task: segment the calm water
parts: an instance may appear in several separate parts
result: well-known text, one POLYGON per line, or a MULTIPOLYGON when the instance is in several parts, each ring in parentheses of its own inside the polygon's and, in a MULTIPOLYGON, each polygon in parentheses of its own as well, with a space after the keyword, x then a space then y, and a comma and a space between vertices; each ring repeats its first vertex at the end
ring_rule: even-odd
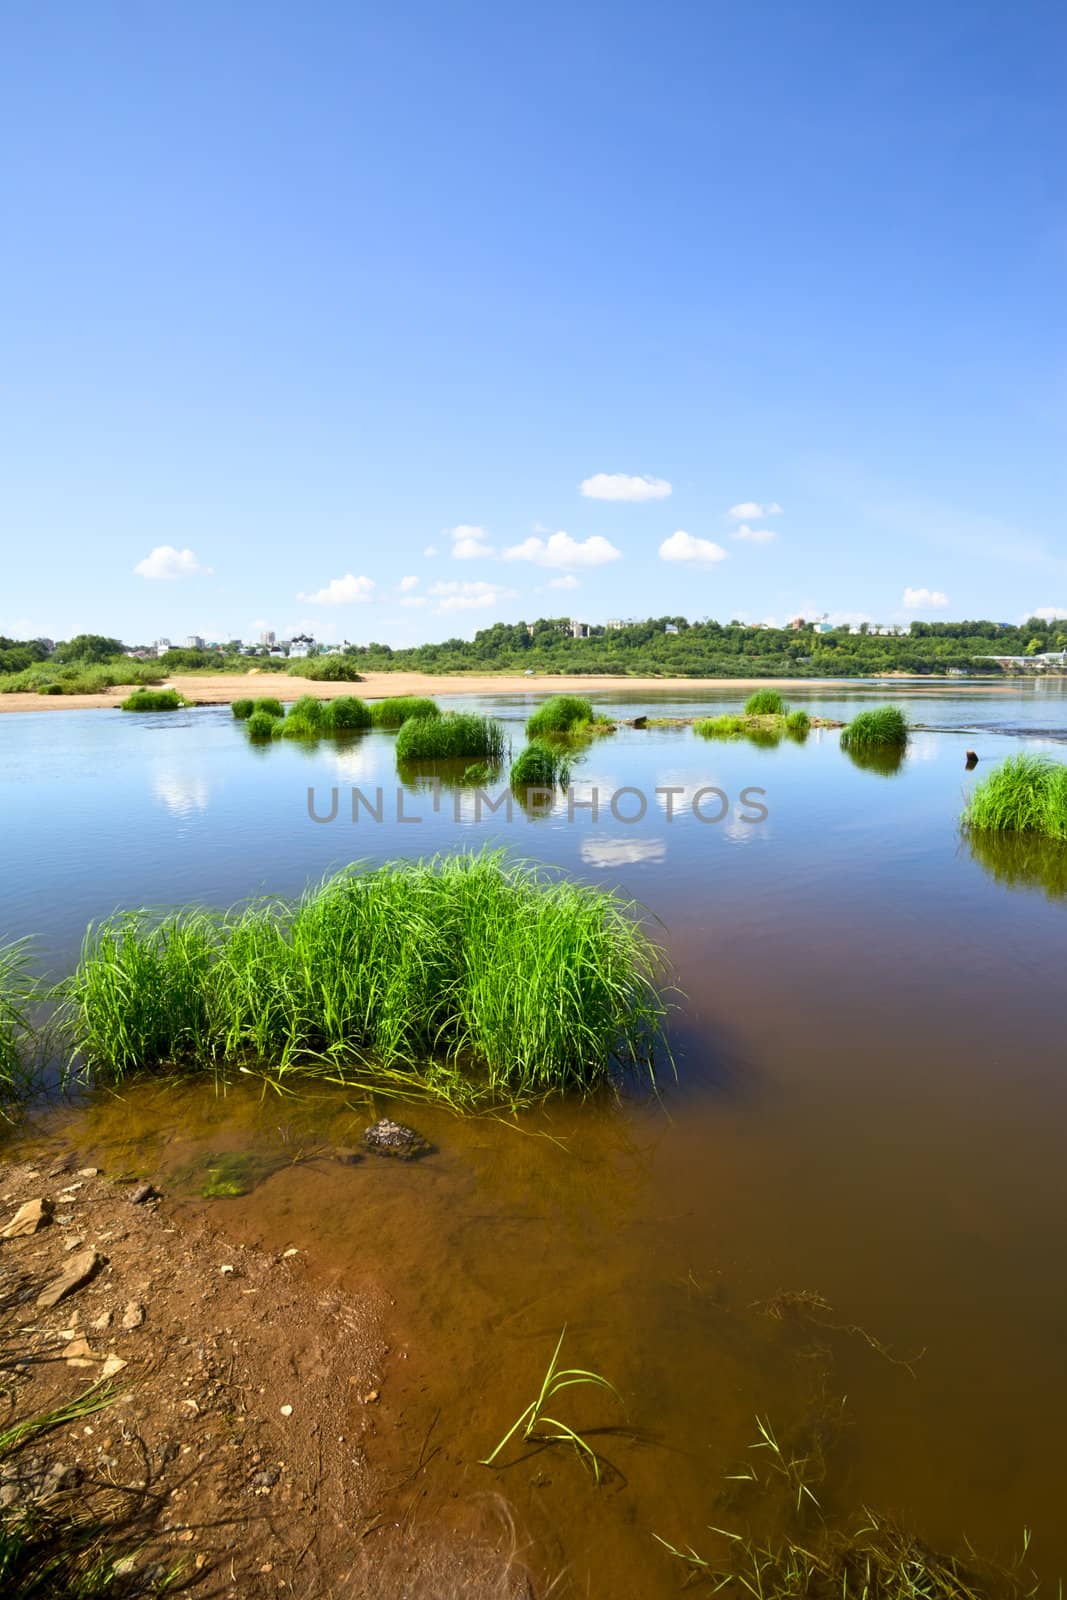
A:
MULTIPOLYGON (((546 1572, 567 1567, 574 1594, 672 1595, 682 1576, 651 1536, 722 1552, 708 1526, 764 1526, 785 1516, 784 1497, 726 1478, 753 1455, 757 1412, 801 1452, 823 1453, 822 1511, 847 1520, 864 1504, 899 1513, 931 1541, 957 1546, 962 1533, 1005 1555, 1030 1525, 1044 1572, 1067 1570, 1060 1442, 1067 1426, 1067 1298, 1060 1265, 1067 1242, 1062 1006, 1067 874, 1061 852, 1010 851, 979 861, 959 836, 969 746, 987 763, 1023 747, 1063 755, 1067 707, 1061 684, 899 690, 920 731, 895 775, 855 767, 830 731, 772 749, 700 741, 688 729, 624 730, 594 746, 575 773, 576 799, 600 798, 600 816, 560 803, 547 818, 475 818, 472 797, 404 790, 401 822, 391 735, 372 733, 346 747, 252 749, 224 708, 138 719, 101 711, 0 717, 0 938, 37 933, 43 968, 68 971, 87 921, 122 905, 200 900, 220 905, 262 890, 287 894, 339 863, 493 842, 635 896, 661 921, 683 994, 673 1027, 679 1075, 658 1100, 554 1108, 513 1127, 417 1107, 405 1112, 437 1149, 418 1166, 338 1165, 327 1152, 357 1139, 368 1110, 339 1094, 298 1102, 151 1089, 46 1116, 41 1125, 89 1158, 162 1172, 191 1207, 219 1206, 229 1229, 271 1248, 302 1247, 317 1273, 356 1288, 373 1277, 397 1302, 375 1445, 383 1466, 411 1469, 430 1431, 423 1510, 496 1487, 509 1496, 546 1572), (513 1453, 499 1477, 477 1465, 534 1393, 563 1323, 571 1361, 606 1373, 626 1405, 572 1390, 564 1414, 596 1441, 613 1468, 597 1490, 572 1455, 513 1453), (248 1197, 207 1202, 198 1198, 204 1164, 222 1151, 254 1155, 262 1181, 248 1197), (775 1318, 765 1304, 782 1291, 817 1293, 831 1310, 775 1318), (610 796, 623 788, 647 797, 644 817, 628 825, 610 815, 610 796), (697 821, 692 796, 714 786, 727 797, 722 822, 697 821), (384 821, 350 820, 352 785, 371 798, 381 785, 384 821), (308 787, 323 815, 337 786, 339 819, 320 825, 308 819, 308 787), (745 821, 744 790, 762 789, 766 820, 745 821)), ((887 688, 850 685, 791 695, 824 715, 843 717, 887 688)), ((611 698, 622 714, 692 715, 736 701, 611 698)), ((517 694, 484 703, 520 734, 529 701, 517 694)))

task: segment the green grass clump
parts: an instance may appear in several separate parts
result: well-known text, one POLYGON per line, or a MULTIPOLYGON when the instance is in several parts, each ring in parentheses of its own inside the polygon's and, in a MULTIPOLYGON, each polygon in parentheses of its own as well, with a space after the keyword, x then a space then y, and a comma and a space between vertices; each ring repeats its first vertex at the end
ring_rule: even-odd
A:
POLYGON ((846 749, 869 748, 874 746, 903 747, 908 741, 908 727, 904 714, 896 707, 889 706, 861 712, 841 731, 841 746, 846 749))
POLYGON ((766 715, 784 716, 789 709, 780 692, 772 689, 760 689, 751 695, 745 704, 744 711, 747 716, 766 715))
POLYGON ((810 730, 811 722, 810 714, 801 709, 796 709, 787 713, 785 717, 786 731, 794 738, 805 738, 810 730))
POLYGON ((20 1094, 28 1074, 24 1054, 29 1035, 28 1008, 37 987, 29 972, 29 942, 24 939, 0 945, 0 1105, 20 1094))
POLYGON ((335 699, 321 703, 320 725, 324 734, 331 735, 368 730, 372 725, 371 709, 360 699, 353 696, 341 696, 335 699))
POLYGON ((510 782, 512 789, 525 792, 531 789, 551 790, 557 787, 566 787, 570 777, 571 763, 564 754, 540 740, 531 741, 514 761, 510 774, 510 782))
POLYGON ((461 1105, 486 1097, 511 1103, 559 1089, 591 1089, 620 1064, 650 1061, 662 1038, 664 1007, 656 989, 662 955, 642 929, 632 904, 604 891, 577 885, 487 852, 343 871, 308 891, 297 904, 257 903, 228 915, 192 910, 161 917, 143 911, 127 913, 88 930, 77 970, 64 987, 64 1022, 85 1079, 113 1084, 142 1071, 247 1066, 281 1079, 289 1071, 381 1086, 414 1071, 421 1087, 461 1105))
POLYGON ((1067 765, 1055 762, 1045 756, 1022 753, 1007 759, 978 783, 972 792, 964 817, 966 826, 977 831, 1037 835, 1060 842, 1067 842, 1067 765))
POLYGON ((169 712, 184 708, 188 704, 175 689, 154 690, 141 688, 136 690, 121 703, 121 709, 125 712, 169 712))
POLYGON ((451 712, 438 717, 411 717, 401 725, 396 742, 396 755, 399 762, 413 762, 458 759, 479 759, 496 765, 502 760, 506 749, 506 736, 502 725, 496 720, 476 714, 451 712))
POLYGON ((693 732, 701 737, 721 739, 742 737, 748 731, 744 716, 735 714, 725 714, 710 718, 701 719, 693 723, 693 732))
POLYGON ((407 720, 414 717, 438 717, 441 713, 435 701, 429 697, 407 696, 400 696, 377 702, 371 706, 371 713, 374 726, 380 728, 399 728, 407 720))
POLYGON ((264 696, 254 699, 254 712, 261 712, 273 718, 282 718, 285 714, 282 702, 277 698, 270 696, 264 696))
POLYGON ((543 703, 529 718, 526 725, 527 734, 532 738, 549 734, 566 734, 595 721, 591 703, 587 698, 575 695, 561 694, 552 696, 543 703))
POLYGON ((532 1440, 543 1443, 562 1443, 572 1446, 579 1457, 589 1465, 596 1482, 600 1482, 600 1460, 592 1446, 568 1424, 546 1414, 546 1406, 565 1389, 581 1386, 597 1387, 607 1392, 622 1403, 618 1390, 603 1376, 587 1369, 559 1369, 558 1362, 566 1331, 566 1325, 559 1338, 536 1399, 529 1404, 490 1454, 479 1463, 490 1467, 513 1437, 521 1431, 522 1441, 532 1440))
POLYGON ((274 736, 275 727, 280 726, 280 719, 265 711, 257 709, 249 717, 247 721, 247 730, 250 740, 257 741, 270 741, 274 736))
POLYGON ((242 698, 231 701, 231 709, 233 717, 238 720, 248 720, 256 709, 254 701, 250 698, 242 698))
POLYGON ((276 738, 288 738, 314 740, 322 737, 325 730, 323 723, 323 703, 313 696, 304 694, 295 701, 284 719, 274 721, 272 736, 276 738))

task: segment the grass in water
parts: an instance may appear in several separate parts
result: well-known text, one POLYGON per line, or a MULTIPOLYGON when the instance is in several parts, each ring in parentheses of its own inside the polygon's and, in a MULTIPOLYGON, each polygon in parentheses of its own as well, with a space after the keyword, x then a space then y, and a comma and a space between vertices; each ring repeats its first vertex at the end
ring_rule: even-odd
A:
POLYGON ((547 734, 566 734, 583 725, 590 724, 595 720, 592 705, 587 698, 575 695, 562 694, 549 697, 527 720, 526 731, 531 738, 547 734))
POLYGON ((437 717, 441 714, 436 702, 432 698, 413 696, 400 696, 377 702, 371 706, 371 713, 374 726, 380 728, 398 728, 412 717, 420 718, 437 717))
POLYGON ((174 711, 184 708, 188 703, 175 689, 156 690, 141 688, 136 690, 121 702, 121 709, 125 712, 163 712, 174 711))
POLYGON ((247 730, 249 738, 254 741, 270 741, 274 736, 274 731, 280 720, 267 711, 256 709, 247 720, 247 730))
POLYGON ((564 1089, 591 1090, 621 1065, 653 1066, 653 1054, 663 1048, 662 953, 643 931, 632 902, 505 859, 500 851, 344 870, 313 888, 297 903, 257 902, 227 915, 194 909, 163 916, 135 910, 89 929, 76 971, 62 988, 64 1024, 84 1078, 113 1083, 146 1069, 246 1067, 280 1079, 290 1072, 364 1083, 395 1069, 422 1073, 433 1091, 457 1106, 485 1100, 514 1103, 564 1089))
POLYGON ((779 714, 741 714, 723 714, 716 717, 697 720, 693 725, 694 734, 704 738, 729 740, 743 738, 758 746, 773 748, 779 744, 788 730, 788 720, 779 714))
POLYGON ((810 730, 811 724, 810 714, 800 708, 787 712, 785 719, 786 732, 792 737, 799 740, 806 738, 810 730))
POLYGON ((656 1534, 652 1537, 715 1593, 723 1590, 757 1600, 1033 1600, 1040 1590, 1036 1580, 1022 1565, 1029 1551, 1030 1534, 1024 1529, 1022 1553, 1010 1568, 989 1563, 972 1552, 966 1562, 936 1553, 892 1521, 865 1510, 861 1525, 846 1532, 824 1529, 800 1543, 790 1536, 764 1542, 719 1527, 710 1530, 731 1542, 730 1557, 718 1560, 705 1557, 690 1546, 679 1548, 656 1534))
POLYGON ((0 945, 0 1116, 4 1102, 17 1097, 22 1091, 28 1071, 24 1058, 24 1048, 29 1035, 28 1010, 37 986, 29 971, 29 940, 23 939, 0 945))
POLYGON ((1067 842, 1067 765, 1055 762, 1045 756, 1022 753, 1008 758, 975 785, 963 818, 966 828, 981 832, 1035 835, 1060 842, 1067 842))
POLYGON ((744 711, 747 716, 785 716, 788 711, 788 706, 779 692, 772 689, 760 689, 751 695, 745 704, 744 711))
POLYGON ((841 746, 845 749, 869 749, 874 747, 903 748, 908 741, 908 726, 904 716, 898 707, 887 706, 861 712, 841 731, 841 746))
POLYGON ((480 1463, 491 1467, 517 1433, 523 1441, 531 1440, 542 1444, 561 1443, 569 1444, 590 1467, 596 1482, 600 1481, 600 1461, 592 1446, 569 1425, 547 1414, 546 1408, 562 1390, 577 1386, 592 1386, 605 1390, 622 1403, 620 1394, 611 1383, 599 1374, 585 1369, 560 1369, 558 1363, 566 1331, 566 1325, 560 1335, 537 1397, 527 1406, 491 1453, 480 1463))
POLYGON ((482 760, 492 765, 499 764, 504 757, 507 741, 503 725, 491 718, 468 713, 448 713, 435 717, 411 717, 402 724, 396 739, 396 755, 398 762, 412 763, 441 760, 470 759, 482 760))
POLYGON ((280 701, 273 697, 235 699, 230 705, 234 719, 247 721, 257 712, 273 718, 280 718, 284 716, 284 709, 280 701))
POLYGON ((566 755, 542 741, 535 739, 528 744, 513 763, 510 774, 511 789, 526 793, 530 790, 551 790, 557 787, 566 787, 570 779, 571 764, 566 755))

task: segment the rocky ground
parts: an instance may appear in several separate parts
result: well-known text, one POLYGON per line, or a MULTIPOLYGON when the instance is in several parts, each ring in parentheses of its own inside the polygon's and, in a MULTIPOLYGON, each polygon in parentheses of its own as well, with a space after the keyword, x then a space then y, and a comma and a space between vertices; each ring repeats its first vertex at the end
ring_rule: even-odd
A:
MULTIPOLYGON (((96 1170, 0 1164, 0 1431, 88 1395, 101 1407, 0 1453, 0 1523, 34 1507, 95 1506, 129 1559, 131 1588, 179 1568, 178 1590, 244 1600, 281 1596, 331 1600, 335 1597, 532 1597, 505 1511, 489 1507, 453 1528, 420 1527, 398 1513, 400 1485, 379 1483, 369 1460, 390 1356, 382 1331, 387 1310, 370 1291, 361 1302, 315 1287, 312 1274, 296 1251, 270 1257, 233 1243, 198 1221, 177 1220, 163 1195, 96 1170)), ((412 1483, 420 1469, 414 1441, 412 1483)))

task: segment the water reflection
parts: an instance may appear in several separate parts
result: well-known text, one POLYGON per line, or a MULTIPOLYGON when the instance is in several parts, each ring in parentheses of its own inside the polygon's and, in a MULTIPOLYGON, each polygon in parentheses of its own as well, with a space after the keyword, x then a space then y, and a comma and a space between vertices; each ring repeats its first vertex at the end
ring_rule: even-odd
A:
POLYGON ((854 766, 862 770, 872 772, 884 777, 894 777, 901 771, 906 757, 906 746, 873 745, 868 747, 842 746, 845 753, 854 766))
POLYGON ((971 857, 1000 884, 1013 889, 1042 890, 1049 899, 1059 899, 1067 894, 1067 845, 1034 835, 1022 834, 1006 834, 980 830, 968 830, 964 836, 971 857))
POLYGON ((583 838, 580 847, 580 860, 589 865, 601 868, 614 868, 622 865, 663 861, 666 855, 666 839, 637 839, 615 838, 603 839, 583 838))
POLYGON ((173 815, 180 818, 187 818, 195 814, 204 812, 208 809, 210 791, 207 783, 201 776, 193 776, 170 769, 161 769, 154 776, 152 782, 153 792, 157 800, 173 815))

